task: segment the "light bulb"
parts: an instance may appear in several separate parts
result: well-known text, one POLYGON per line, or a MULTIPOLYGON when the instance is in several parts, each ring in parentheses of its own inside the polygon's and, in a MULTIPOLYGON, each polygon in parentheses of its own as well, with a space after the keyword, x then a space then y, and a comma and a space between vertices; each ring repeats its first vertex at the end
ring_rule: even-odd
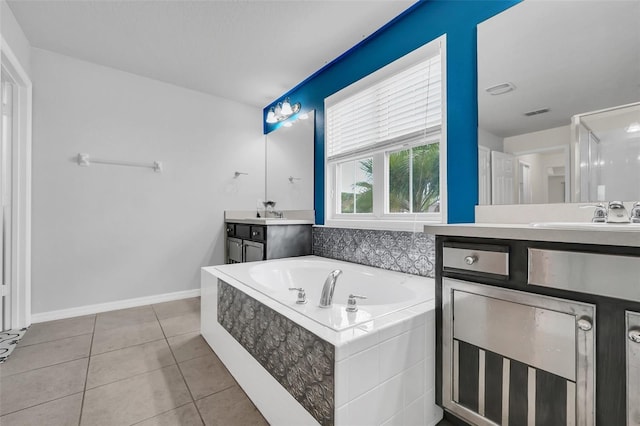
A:
POLYGON ((287 116, 291 115, 293 112, 291 105, 289 101, 289 98, 286 98, 284 102, 282 103, 281 112, 282 115, 287 116))
POLYGON ((266 122, 272 124, 272 123, 276 123, 277 121, 274 110, 273 106, 269 111, 266 118, 266 122))

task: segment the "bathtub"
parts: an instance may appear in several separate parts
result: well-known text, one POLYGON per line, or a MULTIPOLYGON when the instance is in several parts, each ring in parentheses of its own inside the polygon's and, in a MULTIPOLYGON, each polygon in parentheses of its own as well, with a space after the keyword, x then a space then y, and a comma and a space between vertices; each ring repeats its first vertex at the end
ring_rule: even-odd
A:
POLYGON ((312 256, 306 256, 299 258, 218 266, 217 270, 239 281, 273 300, 322 325, 336 331, 344 330, 400 310, 434 299, 434 286, 429 284, 430 280, 417 276, 312 256), (325 281, 329 273, 337 269, 343 271, 336 283, 333 298, 333 305, 329 308, 319 308, 320 295, 325 281), (350 294, 365 296, 367 299, 357 299, 358 312, 346 312, 348 298, 350 294), (304 288, 307 299, 307 304, 297 304, 297 291, 288 290, 292 288, 304 288))
MULTIPOLYGON (((434 313, 435 283, 432 279, 312 256, 202 268, 201 289, 201 331, 203 336, 271 425, 311 425, 324 424, 347 425, 389 425, 393 424, 434 425, 442 418, 442 411, 435 403, 435 317, 434 313), (317 341, 306 344, 313 352, 301 357, 306 363, 300 375, 327 369, 327 388, 316 394, 327 394, 331 412, 330 418, 321 418, 290 388, 265 359, 279 351, 275 348, 269 353, 256 353, 257 342, 246 343, 246 336, 238 336, 229 325, 252 319, 261 323, 244 325, 235 328, 251 330, 251 337, 256 334, 254 329, 261 327, 271 334, 268 344, 287 341, 288 337, 283 330, 302 330, 317 341), (335 286, 333 306, 324 309, 318 306, 323 285, 328 274, 336 269, 343 271, 335 286), (348 294, 364 295, 367 299, 358 300, 358 312, 346 312, 348 294), (308 303, 296 305, 297 291, 289 291, 292 287, 305 289, 308 303), (328 348, 318 367, 310 363, 320 347, 328 348), (269 311, 269 321, 254 319, 263 311, 269 311)), ((289 358, 288 350, 283 350, 282 358, 289 358)))

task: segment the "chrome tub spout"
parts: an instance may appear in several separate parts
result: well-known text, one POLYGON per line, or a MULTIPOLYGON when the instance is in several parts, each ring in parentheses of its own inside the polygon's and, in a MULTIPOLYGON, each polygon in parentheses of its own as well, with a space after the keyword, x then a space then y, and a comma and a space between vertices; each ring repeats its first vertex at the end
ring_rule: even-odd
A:
POLYGON ((332 306, 332 301, 335 287, 338 277, 342 274, 342 270, 336 269, 330 273, 326 279, 322 290, 321 297, 319 305, 320 307, 327 308, 332 306))

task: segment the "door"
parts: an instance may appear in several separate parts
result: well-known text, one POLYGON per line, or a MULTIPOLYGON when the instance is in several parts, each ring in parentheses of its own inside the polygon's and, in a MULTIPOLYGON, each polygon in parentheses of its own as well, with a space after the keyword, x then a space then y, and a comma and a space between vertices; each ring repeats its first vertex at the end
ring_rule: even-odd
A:
POLYGON ((519 204, 530 204, 532 201, 531 171, 531 167, 528 163, 518 160, 518 170, 519 174, 518 183, 518 188, 519 194, 518 198, 519 204))
POLYGON ((443 278, 442 305, 443 309, 442 348, 443 406, 474 425, 572 425, 591 426, 595 424, 595 322, 595 306, 588 304, 447 278, 443 278))
POLYGON ((627 341, 626 340, 627 378, 627 426, 640 426, 640 406, 638 402, 640 399, 640 312, 626 311, 627 341))
POLYGON ((492 204, 514 204, 515 180, 515 158, 513 155, 496 151, 491 151, 491 182, 492 204))
POLYGON ((227 263, 231 264, 234 263, 243 263, 242 248, 242 240, 235 238, 228 237, 227 240, 227 263))
POLYGON ((487 148, 479 145, 478 150, 479 183, 479 205, 491 205, 491 151, 487 148))
POLYGON ((244 257, 244 261, 246 262, 259 261, 264 260, 264 244, 260 243, 253 242, 247 241, 243 241, 244 257))
POLYGON ((11 299, 10 295, 11 283, 11 200, 11 178, 12 172, 11 151, 13 139, 13 111, 14 85, 7 75, 2 71, 1 76, 1 96, 2 110, 0 152, 0 296, 0 318, 2 331, 11 329, 11 299))

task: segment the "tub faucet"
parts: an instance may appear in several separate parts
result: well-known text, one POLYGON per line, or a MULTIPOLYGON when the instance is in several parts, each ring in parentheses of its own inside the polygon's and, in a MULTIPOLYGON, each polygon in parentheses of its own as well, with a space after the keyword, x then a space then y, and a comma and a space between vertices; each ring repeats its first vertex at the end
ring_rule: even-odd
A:
POLYGON ((342 273, 338 268, 330 273, 325 281, 322 291, 319 306, 323 308, 327 308, 332 306, 332 300, 336 282, 338 278, 342 273))

